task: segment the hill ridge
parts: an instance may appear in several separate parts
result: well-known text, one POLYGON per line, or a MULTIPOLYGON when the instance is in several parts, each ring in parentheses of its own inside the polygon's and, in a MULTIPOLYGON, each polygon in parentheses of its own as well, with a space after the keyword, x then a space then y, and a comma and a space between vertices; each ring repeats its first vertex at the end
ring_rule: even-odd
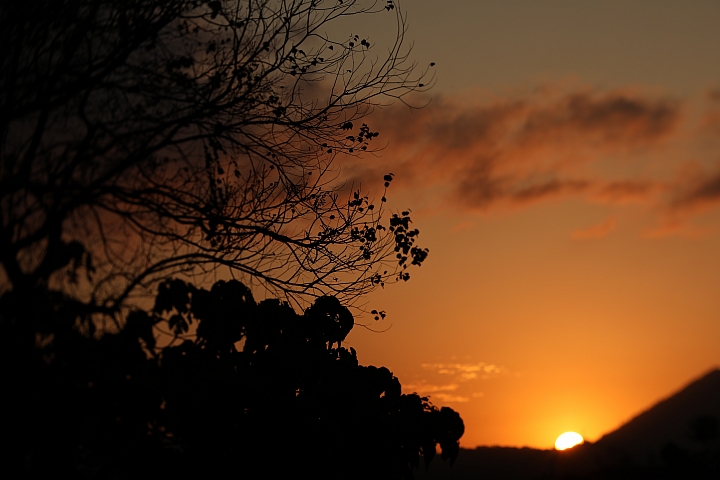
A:
POLYGON ((604 435, 594 444, 600 449, 617 454, 624 454, 642 462, 655 460, 647 457, 657 456, 662 448, 669 443, 685 449, 698 449, 703 446, 691 439, 690 422, 702 416, 713 416, 720 419, 720 368, 714 368, 632 418, 615 430, 604 435))

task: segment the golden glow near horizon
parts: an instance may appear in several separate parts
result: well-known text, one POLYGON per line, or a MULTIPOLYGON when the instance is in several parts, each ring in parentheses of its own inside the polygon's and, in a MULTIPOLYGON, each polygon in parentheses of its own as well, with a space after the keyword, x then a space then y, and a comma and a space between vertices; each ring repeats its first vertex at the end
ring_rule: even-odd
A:
MULTIPOLYGON (((550 449, 559 429, 575 428, 592 443, 720 363, 720 302, 716 301, 720 275, 720 163, 720 63, 706 60, 720 57, 720 2, 673 2, 669 0, 587 2, 510 2, 404 2, 419 64, 434 62, 438 80, 424 109, 408 109, 401 103, 366 121, 383 134, 379 159, 343 164, 344 174, 373 193, 385 173, 396 174, 387 198, 390 208, 411 208, 422 246, 430 248, 430 256, 409 282, 378 290, 361 301, 387 311, 388 318, 375 324, 369 316, 357 320, 372 327, 353 329, 346 341, 360 352, 360 363, 388 367, 399 379, 405 391, 430 396, 436 406, 448 405, 460 413, 465 425, 462 447, 496 445, 550 449)), ((379 27, 369 38, 390 32, 379 27)))
POLYGON ((575 432, 565 432, 559 436, 555 442, 555 448, 558 450, 565 450, 573 447, 580 444, 584 443, 583 437, 579 434, 575 432))

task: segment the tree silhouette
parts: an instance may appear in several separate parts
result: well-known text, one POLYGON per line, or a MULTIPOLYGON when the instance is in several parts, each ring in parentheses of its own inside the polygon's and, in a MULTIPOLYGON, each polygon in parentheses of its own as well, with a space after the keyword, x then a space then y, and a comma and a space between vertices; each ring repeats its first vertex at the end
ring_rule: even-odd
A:
MULTIPOLYGON (((377 203, 358 189, 345 198, 336 182, 338 171, 333 161, 338 155, 355 156, 370 148, 378 134, 360 120, 384 101, 398 99, 433 82, 426 69, 418 73, 404 46, 405 17, 393 0, 381 3, 358 0, 222 0, 130 0, 122 3, 106 0, 30 0, 6 3, 0 10, 0 259, 4 273, 3 291, 46 287, 82 301, 94 313, 116 313, 130 296, 151 292, 159 282, 176 274, 201 275, 221 268, 253 286, 260 285, 283 298, 316 297, 331 294, 346 302, 389 281, 408 280, 407 266, 421 264, 428 252, 415 244, 418 231, 410 226, 409 212, 388 214, 384 197, 377 203), (379 58, 373 42, 356 33, 334 37, 325 31, 346 29, 345 18, 393 18, 398 36, 379 58)), ((383 180, 386 189, 394 177, 389 173, 383 180)))
POLYGON ((258 471, 269 477, 344 478, 412 478, 412 467, 429 466, 439 443, 443 459, 455 460, 464 428, 459 415, 448 407, 437 408, 416 394, 402 395, 400 383, 386 367, 360 366, 355 350, 339 346, 353 325, 352 313, 334 297, 320 297, 300 316, 286 303, 273 299, 255 302, 249 289, 237 281, 218 281, 208 291, 176 279, 161 283, 152 311, 134 310, 120 330, 93 338, 83 331, 75 302, 54 294, 29 306, 13 293, 2 297, 3 362, 22 361, 26 368, 10 383, 16 427, 2 430, 12 440, 9 465, 29 476, 66 474, 88 478, 153 478, 178 474, 214 478, 234 471, 252 478, 258 471), (53 330, 29 349, 7 341, 11 328, 24 328, 26 323, 13 321, 28 314, 28 308, 47 319, 53 330), (153 334, 154 326, 169 332, 161 346, 153 334))
MULTIPOLYGON (((408 266, 422 264, 429 252, 417 245, 409 211, 388 212, 384 193, 378 203, 354 185, 344 190, 338 183, 338 155, 360 160, 379 134, 361 120, 376 107, 431 85, 429 69, 417 70, 404 46, 405 17, 394 0, 220 0, 28 0, 0 5, 0 262, 0 365, 3 385, 3 466, 20 476, 122 477, 155 478, 192 472, 199 476, 245 468, 243 462, 257 462, 282 476, 305 470, 317 477, 402 478, 423 458, 429 464, 439 443, 445 458, 454 459, 463 427, 459 416, 449 408, 437 409, 417 395, 402 395, 399 382, 387 369, 360 366, 354 350, 341 347, 355 320, 343 305, 387 282, 408 280, 408 266), (354 31, 336 35, 325 33, 349 28, 344 20, 391 18, 398 35, 379 58, 373 40, 354 31), (249 288, 237 281, 217 282, 209 291, 174 278, 214 279, 219 274, 242 278, 251 288, 261 286, 280 299, 255 302, 249 288), (286 301, 312 305, 298 316, 286 301), (137 307, 157 290, 154 309, 137 307)), ((382 180, 386 191, 394 177, 390 172, 382 180)))

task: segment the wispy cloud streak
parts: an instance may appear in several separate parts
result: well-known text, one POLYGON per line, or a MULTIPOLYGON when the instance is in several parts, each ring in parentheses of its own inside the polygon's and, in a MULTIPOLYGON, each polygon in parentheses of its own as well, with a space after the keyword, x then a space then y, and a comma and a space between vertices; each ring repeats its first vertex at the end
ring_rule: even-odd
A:
POLYGON ((575 230, 572 234, 572 239, 591 239, 602 238, 615 229, 618 220, 614 217, 612 217, 599 224, 588 227, 589 228, 575 230))
POLYGON ((426 378, 418 382, 403 385, 403 391, 407 393, 416 393, 444 403, 463 403, 468 402, 473 398, 483 397, 483 393, 474 389, 478 380, 485 380, 510 373, 504 367, 483 362, 471 363, 464 363, 451 362, 447 363, 427 363, 420 365, 427 373, 426 378), (442 381, 433 383, 433 379, 442 381))
POLYGON ((449 375, 464 380, 470 380, 479 378, 486 379, 506 372, 505 368, 490 364, 482 362, 477 363, 433 363, 421 364, 422 368, 442 375, 449 375))

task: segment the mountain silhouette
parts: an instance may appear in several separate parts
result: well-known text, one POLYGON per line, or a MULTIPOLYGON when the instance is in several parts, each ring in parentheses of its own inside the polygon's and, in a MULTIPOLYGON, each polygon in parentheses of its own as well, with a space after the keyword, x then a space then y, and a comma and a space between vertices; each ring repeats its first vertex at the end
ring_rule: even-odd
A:
POLYGON ((453 468, 446 466, 418 475, 421 479, 454 480, 470 480, 599 479, 675 479, 688 478, 699 479, 720 478, 720 369, 714 369, 635 417, 617 429, 605 435, 595 443, 587 443, 565 451, 502 447, 478 447, 474 449, 462 449, 453 468))
POLYGON ((616 430, 605 435, 595 443, 594 449, 601 452, 606 460, 643 465, 653 465, 662 461, 662 451, 669 445, 692 452, 707 449, 717 449, 720 445, 720 437, 709 438, 704 441, 696 437, 693 426, 698 420, 720 419, 720 369, 715 369, 689 384, 682 389, 629 421, 616 430))

